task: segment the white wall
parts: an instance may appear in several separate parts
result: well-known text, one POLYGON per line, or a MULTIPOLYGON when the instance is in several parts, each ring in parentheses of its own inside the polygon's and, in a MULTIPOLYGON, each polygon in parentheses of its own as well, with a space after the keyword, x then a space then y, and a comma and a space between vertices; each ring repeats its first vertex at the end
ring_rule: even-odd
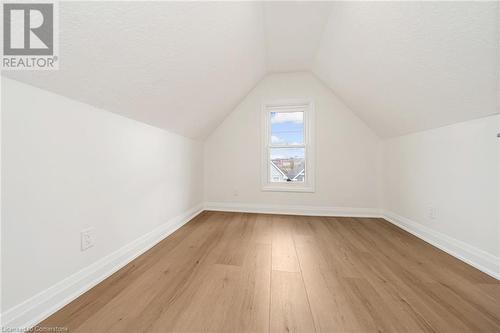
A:
POLYGON ((310 73, 287 73, 285 74, 272 74, 263 79, 211 135, 205 142, 205 201, 220 204, 234 204, 337 207, 378 208, 378 164, 380 139, 358 118, 327 88, 310 73), (311 99, 315 102, 316 116, 316 193, 262 192, 260 178, 261 106, 263 101, 299 98, 311 99))
POLYGON ((496 115, 395 138, 384 141, 383 148, 384 179, 383 206, 386 210, 410 220, 428 229, 445 235, 494 256, 500 256, 500 218, 499 214, 500 140, 495 137, 500 130, 500 115, 496 115), (435 218, 430 217, 429 207, 435 207, 435 218))
POLYGON ((2 307, 5 311, 142 236, 201 203, 203 198, 203 152, 202 143, 185 138, 12 80, 2 78, 2 267, 2 307), (80 252, 80 231, 88 227, 95 227, 96 245, 85 252, 80 252))

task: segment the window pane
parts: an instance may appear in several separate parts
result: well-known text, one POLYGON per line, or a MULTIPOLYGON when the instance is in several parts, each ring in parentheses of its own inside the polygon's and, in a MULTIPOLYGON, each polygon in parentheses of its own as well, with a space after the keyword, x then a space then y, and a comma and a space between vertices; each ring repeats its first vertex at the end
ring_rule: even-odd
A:
POLYGON ((270 154, 270 182, 304 182, 305 178, 305 148, 272 148, 270 154))
POLYGON ((271 144, 289 145, 300 144, 304 144, 304 124, 303 120, 304 112, 271 112, 271 144))

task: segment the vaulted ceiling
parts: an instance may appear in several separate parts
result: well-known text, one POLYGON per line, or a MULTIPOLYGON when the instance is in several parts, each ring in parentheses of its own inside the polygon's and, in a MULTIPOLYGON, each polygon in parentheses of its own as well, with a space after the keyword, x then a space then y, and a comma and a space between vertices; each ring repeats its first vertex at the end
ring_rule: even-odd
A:
POLYGON ((500 38, 500 4, 494 2, 235 2, 60 2, 60 67, 59 71, 1 72, 6 76, 140 121, 194 138, 205 138, 267 73, 289 71, 311 71, 337 94, 352 110, 382 137, 394 136, 488 115, 499 112, 500 38))
POLYGON ((500 36, 499 24, 500 20, 499 2, 339 2, 334 4, 327 24, 324 31, 314 66, 314 73, 336 92, 351 109, 382 137, 389 137, 454 123, 499 112, 500 36))

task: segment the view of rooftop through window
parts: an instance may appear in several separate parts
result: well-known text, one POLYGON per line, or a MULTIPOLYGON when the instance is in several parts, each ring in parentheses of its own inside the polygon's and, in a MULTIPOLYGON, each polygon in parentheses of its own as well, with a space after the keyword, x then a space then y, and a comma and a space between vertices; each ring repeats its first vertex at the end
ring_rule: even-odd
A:
POLYGON ((270 157, 271 161, 270 166, 271 170, 270 174, 271 182, 303 182, 305 179, 305 162, 304 129, 304 114, 301 110, 300 112, 271 112, 271 142, 270 157))

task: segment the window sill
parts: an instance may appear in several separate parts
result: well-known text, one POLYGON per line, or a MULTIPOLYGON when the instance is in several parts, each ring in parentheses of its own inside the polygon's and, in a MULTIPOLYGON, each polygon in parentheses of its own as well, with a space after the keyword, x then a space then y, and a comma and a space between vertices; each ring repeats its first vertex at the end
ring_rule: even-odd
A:
POLYGON ((267 186, 263 186, 261 190, 263 191, 278 192, 294 192, 311 193, 315 192, 314 188, 311 186, 296 186, 290 185, 288 186, 284 185, 265 185, 267 186))

